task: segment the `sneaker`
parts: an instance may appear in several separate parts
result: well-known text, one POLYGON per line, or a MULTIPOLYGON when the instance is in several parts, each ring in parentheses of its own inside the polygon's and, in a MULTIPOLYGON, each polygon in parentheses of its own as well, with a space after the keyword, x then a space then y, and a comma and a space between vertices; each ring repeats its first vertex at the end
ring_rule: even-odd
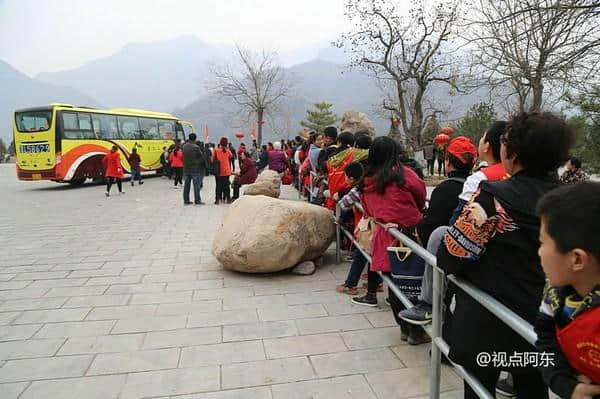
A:
POLYGON ((219 205, 220 201, 219 203, 219 200, 215 200, 214 204, 217 205, 219 205))
POLYGON ((412 325, 408 327, 410 331, 407 342, 410 345, 419 345, 431 342, 431 338, 423 328, 419 326, 412 325))
POLYGON ((145 183, 143 181, 139 181, 139 185, 141 185, 145 183))
POLYGON ((342 259, 346 262, 351 262, 353 261, 353 257, 352 254, 348 254, 350 255, 347 255, 342 259))
POLYGON ((105 196, 108 197, 110 196, 109 192, 105 192, 105 196))
POLYGON ((196 201, 195 205, 205 205, 205 203, 201 201, 197 202, 196 201))
POLYGON ((132 180, 131 182, 131 186, 134 186, 134 182, 132 180))
POLYGON ((125 192, 124 191, 120 191, 119 194, 125 194, 125 192))
POLYGON ((513 384, 512 375, 508 374, 507 378, 499 379, 496 385, 496 392, 506 397, 513 398, 517 397, 516 396, 515 390, 513 384))
POLYGON ((420 302, 413 307, 409 309, 402 310, 398 315, 399 317, 409 323, 416 325, 425 325, 430 323, 432 319, 432 306, 424 302, 420 302))
POLYGON ((368 281, 368 273, 365 273, 361 275, 360 279, 366 281, 368 281))
POLYGON ((336 292, 348 294, 346 295, 358 295, 359 292, 358 291, 357 287, 348 287, 343 284, 336 286, 336 292))
POLYGON ((360 297, 353 297, 351 301, 356 304, 365 306, 376 307, 377 305, 377 301, 376 296, 371 296, 368 294, 365 295, 360 297))
POLYGON ((193 203, 190 201, 186 201, 185 200, 184 205, 190 205, 193 203))

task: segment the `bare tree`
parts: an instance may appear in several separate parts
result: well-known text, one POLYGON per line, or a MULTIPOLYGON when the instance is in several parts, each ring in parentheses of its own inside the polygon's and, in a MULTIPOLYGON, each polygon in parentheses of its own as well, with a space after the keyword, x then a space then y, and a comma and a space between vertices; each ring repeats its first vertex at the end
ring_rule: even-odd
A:
POLYGON ((250 120, 255 115, 257 123, 257 142, 261 146, 263 125, 267 114, 275 112, 280 101, 291 93, 292 83, 287 76, 284 69, 276 64, 277 53, 264 50, 256 55, 236 44, 235 60, 224 65, 209 67, 212 78, 208 88, 210 92, 220 97, 231 101, 239 107, 241 112, 246 114, 250 120))
POLYGON ((472 75, 477 86, 483 84, 517 102, 520 110, 531 109, 540 109, 550 97, 560 102, 570 89, 588 81, 597 71, 598 50, 600 46, 600 18, 597 1, 583 0, 473 0, 470 17, 466 22, 465 37, 472 46, 472 75))
MULTIPOLYGON (((434 111, 424 106, 428 89, 433 84, 441 83, 453 90, 460 90, 454 50, 445 43, 456 34, 456 23, 458 19, 457 3, 444 1, 435 3, 425 0, 411 0, 408 15, 402 15, 402 11, 390 0, 348 0, 346 4, 346 14, 355 29, 343 35, 336 44, 340 47, 348 46, 353 54, 352 65, 362 67, 387 86, 392 87, 382 104, 383 109, 393 113, 392 120, 399 120, 403 135, 410 147, 417 148, 422 145, 422 133, 428 119, 434 115, 434 111)), ((397 130, 392 128, 392 134, 397 135, 397 130)))

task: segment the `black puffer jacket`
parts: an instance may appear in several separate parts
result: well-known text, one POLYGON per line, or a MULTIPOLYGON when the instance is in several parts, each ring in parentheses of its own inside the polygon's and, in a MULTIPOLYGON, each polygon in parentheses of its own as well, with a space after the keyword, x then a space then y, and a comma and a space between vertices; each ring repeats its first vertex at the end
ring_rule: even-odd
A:
MULTIPOLYGON (((480 190, 466 206, 455 224, 451 226, 437 254, 438 264, 449 274, 460 276, 495 298, 530 323, 534 323, 542 296, 545 279, 538 254, 539 220, 535 213, 535 207, 541 196, 559 185, 558 181, 551 177, 532 177, 521 171, 506 181, 481 182, 480 190)), ((536 349, 461 290, 457 289, 456 306, 452 324, 450 357, 458 363, 471 369, 476 368, 476 355, 481 352, 532 352, 536 349)))

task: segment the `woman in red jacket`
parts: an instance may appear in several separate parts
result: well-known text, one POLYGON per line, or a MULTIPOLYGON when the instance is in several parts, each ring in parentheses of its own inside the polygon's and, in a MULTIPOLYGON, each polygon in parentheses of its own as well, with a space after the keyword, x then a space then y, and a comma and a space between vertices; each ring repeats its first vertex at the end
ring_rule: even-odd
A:
MULTIPOLYGON (((403 166, 399 160, 400 156, 400 149, 398 144, 388 137, 379 137, 374 140, 369 152, 367 168, 361 189, 361 202, 365 211, 368 216, 386 224, 386 228, 374 227, 372 246, 372 261, 369 273, 374 276, 376 272, 391 272, 391 267, 387 252, 387 247, 392 246, 395 240, 388 232, 389 227, 406 228, 414 226, 421 220, 426 198, 426 191, 425 184, 412 169, 403 166)), ((367 294, 363 297, 353 298, 353 303, 372 306, 377 306, 376 292, 376 279, 370 279, 375 285, 369 288, 367 294)))
POLYGON ((183 152, 179 146, 176 146, 170 156, 169 161, 170 159, 171 168, 174 174, 174 187, 177 188, 178 184, 183 184, 182 178, 183 174, 183 152))
POLYGON ((118 152, 118 146, 113 146, 110 152, 104 157, 102 161, 105 171, 105 175, 107 182, 107 186, 105 194, 106 197, 109 197, 112 184, 116 181, 118 188, 119 193, 123 194, 122 187, 122 179, 124 176, 123 169, 121 165, 120 155, 118 152))

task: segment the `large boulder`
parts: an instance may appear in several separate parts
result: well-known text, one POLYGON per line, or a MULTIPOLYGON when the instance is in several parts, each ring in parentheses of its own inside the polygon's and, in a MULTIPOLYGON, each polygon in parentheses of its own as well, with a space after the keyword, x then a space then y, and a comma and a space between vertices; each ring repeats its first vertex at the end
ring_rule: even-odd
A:
POLYGON ((369 119, 364 113, 355 111, 348 111, 343 114, 340 125, 340 132, 348 132, 354 134, 361 132, 367 132, 370 136, 375 137, 375 129, 372 123, 369 119))
POLYGON ((275 171, 267 169, 260 173, 254 183, 247 186, 244 192, 244 195, 265 195, 274 198, 279 198, 280 194, 281 182, 281 178, 279 174, 275 171))
POLYGON ((255 273, 274 272, 290 268, 305 260, 315 260, 324 253, 333 241, 335 234, 335 227, 331 213, 327 209, 304 202, 275 199, 265 196, 242 196, 233 203, 213 241, 212 253, 224 268, 241 272, 255 273))

